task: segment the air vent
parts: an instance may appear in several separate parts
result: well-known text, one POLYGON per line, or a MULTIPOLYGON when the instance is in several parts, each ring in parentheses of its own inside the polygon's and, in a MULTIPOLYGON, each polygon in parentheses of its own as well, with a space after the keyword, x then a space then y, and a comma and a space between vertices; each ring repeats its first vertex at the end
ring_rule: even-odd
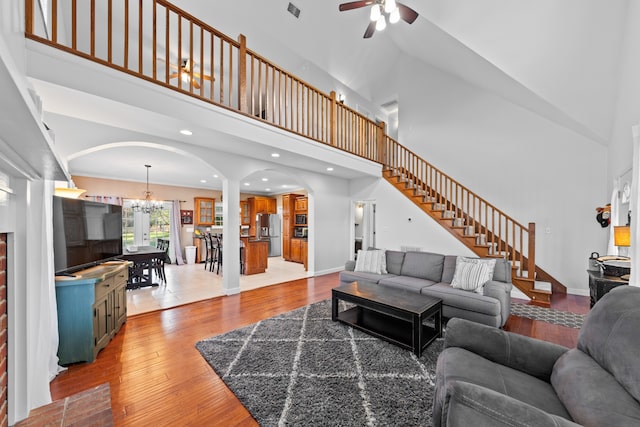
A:
POLYGON ((297 18, 299 18, 300 13, 300 9, 290 2, 287 9, 291 14, 297 18))

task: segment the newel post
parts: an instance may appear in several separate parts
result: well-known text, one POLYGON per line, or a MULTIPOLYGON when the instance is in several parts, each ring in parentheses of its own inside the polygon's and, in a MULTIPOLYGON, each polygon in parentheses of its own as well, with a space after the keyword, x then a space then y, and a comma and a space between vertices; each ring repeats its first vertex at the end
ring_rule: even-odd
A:
POLYGON ((379 131, 377 135, 377 141, 376 160, 383 165, 383 169, 387 167, 388 164, 386 158, 386 152, 384 143, 386 138, 386 126, 385 122, 380 122, 378 126, 379 126, 379 131))
POLYGON ((330 115, 329 124, 330 138, 329 142, 331 146, 336 146, 337 140, 337 99, 335 91, 330 91, 330 115))
POLYGON ((248 113, 247 109, 246 86, 246 73, 247 75, 246 66, 246 59, 247 55, 246 48, 246 37, 241 34, 238 38, 239 45, 238 62, 238 98, 239 102, 238 109, 243 113, 248 113))
POLYGON ((535 278, 535 223, 528 223, 528 255, 527 253, 528 260, 528 264, 527 268, 528 272, 528 278, 534 280, 535 278))

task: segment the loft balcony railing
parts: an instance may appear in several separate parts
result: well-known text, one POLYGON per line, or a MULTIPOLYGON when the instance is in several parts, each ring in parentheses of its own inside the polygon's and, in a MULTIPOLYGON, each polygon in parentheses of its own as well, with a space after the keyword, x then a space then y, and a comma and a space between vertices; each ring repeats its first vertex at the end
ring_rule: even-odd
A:
MULTIPOLYGON (((385 124, 373 121, 338 101, 335 92, 327 94, 298 78, 246 47, 246 38, 241 34, 236 41, 165 0, 50 0, 48 10, 43 9, 39 0, 25 0, 25 34, 28 38, 121 71, 299 135, 381 164, 387 170, 401 171, 414 179, 425 191, 469 221, 478 230, 485 233, 492 244, 517 265, 521 273, 527 265, 534 266, 534 226, 525 227, 385 134, 385 124)), ((528 275, 533 278, 534 268, 529 266, 528 275)))

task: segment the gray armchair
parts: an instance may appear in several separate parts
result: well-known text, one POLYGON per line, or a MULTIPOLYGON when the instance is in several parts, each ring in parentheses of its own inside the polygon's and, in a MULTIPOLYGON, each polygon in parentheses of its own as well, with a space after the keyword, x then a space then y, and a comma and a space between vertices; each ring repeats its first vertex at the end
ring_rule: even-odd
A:
POLYGON ((433 422, 434 426, 589 426, 640 426, 640 288, 625 286, 614 289, 598 302, 587 316, 579 335, 577 348, 572 349, 460 319, 451 319, 447 326, 444 350, 438 358, 433 407, 433 422))

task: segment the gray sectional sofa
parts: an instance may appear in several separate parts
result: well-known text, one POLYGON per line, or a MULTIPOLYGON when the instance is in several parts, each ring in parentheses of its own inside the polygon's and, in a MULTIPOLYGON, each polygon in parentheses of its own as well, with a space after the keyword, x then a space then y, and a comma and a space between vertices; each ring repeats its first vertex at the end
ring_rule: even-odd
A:
POLYGON ((443 317, 448 318, 458 317, 499 328, 505 325, 510 313, 511 265, 507 260, 497 259, 492 280, 486 283, 481 293, 454 288, 451 285, 455 270, 457 256, 423 252, 405 252, 386 250, 386 266, 387 274, 379 274, 354 271, 356 262, 348 261, 340 275, 341 285, 354 282, 374 284, 408 290, 443 299, 443 317))

